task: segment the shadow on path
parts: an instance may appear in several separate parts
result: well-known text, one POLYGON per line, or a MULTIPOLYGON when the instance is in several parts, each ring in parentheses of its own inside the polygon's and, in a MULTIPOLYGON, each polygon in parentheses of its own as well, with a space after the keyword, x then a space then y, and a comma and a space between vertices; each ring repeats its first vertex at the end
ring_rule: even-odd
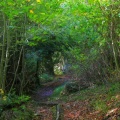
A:
POLYGON ((53 82, 51 82, 45 85, 41 88, 39 89, 34 93, 33 92, 32 98, 33 100, 38 101, 47 101, 49 97, 53 94, 54 89, 58 87, 63 85, 69 81, 69 77, 67 76, 68 77, 59 78, 56 82, 56 80, 53 82))

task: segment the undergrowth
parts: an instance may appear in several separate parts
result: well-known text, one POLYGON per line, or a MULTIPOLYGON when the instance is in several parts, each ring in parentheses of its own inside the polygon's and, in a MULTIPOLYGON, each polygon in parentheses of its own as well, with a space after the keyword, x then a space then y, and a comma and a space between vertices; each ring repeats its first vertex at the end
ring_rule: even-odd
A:
POLYGON ((57 88, 54 92, 50 99, 51 100, 58 100, 58 99, 65 102, 80 100, 85 101, 83 100, 88 100, 89 102, 89 104, 93 109, 104 112, 108 111, 108 109, 113 108, 111 107, 120 107, 120 83, 118 82, 114 83, 109 84, 109 86, 105 86, 105 85, 98 86, 94 88, 90 88, 67 95, 62 96, 60 93, 61 93, 61 91, 65 88, 62 86, 57 88), (109 103, 113 104, 111 103, 114 102, 114 105, 113 106, 111 105, 109 107, 108 103, 109 103))
POLYGON ((58 87, 54 90, 52 95, 51 98, 55 98, 59 97, 62 91, 64 90, 65 86, 63 85, 64 86, 60 86, 58 87))

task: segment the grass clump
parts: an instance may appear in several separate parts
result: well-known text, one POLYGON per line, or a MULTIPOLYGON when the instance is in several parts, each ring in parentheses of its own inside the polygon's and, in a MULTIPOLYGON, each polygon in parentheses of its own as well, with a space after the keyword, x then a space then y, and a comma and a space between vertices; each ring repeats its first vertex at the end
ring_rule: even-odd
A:
POLYGON ((93 104, 93 105, 95 109, 96 110, 106 112, 108 110, 108 106, 107 106, 105 101, 101 100, 96 100, 93 104))
POLYGON ((72 100, 70 101, 81 100, 92 99, 93 102, 94 100, 94 102, 99 99, 103 99, 106 100, 106 101, 111 99, 111 97, 112 97, 116 94, 120 92, 120 83, 117 82, 115 83, 110 84, 107 88, 105 85, 97 86, 95 88, 89 89, 89 88, 84 90, 78 91, 78 92, 67 95, 62 96, 60 93, 64 90, 64 86, 61 86, 55 89, 52 96, 51 95, 51 99, 59 98, 60 99, 64 101, 67 101, 72 100))
POLYGON ((63 90, 64 90, 65 86, 63 85, 58 87, 53 91, 53 93, 51 97, 52 98, 58 98, 63 90))

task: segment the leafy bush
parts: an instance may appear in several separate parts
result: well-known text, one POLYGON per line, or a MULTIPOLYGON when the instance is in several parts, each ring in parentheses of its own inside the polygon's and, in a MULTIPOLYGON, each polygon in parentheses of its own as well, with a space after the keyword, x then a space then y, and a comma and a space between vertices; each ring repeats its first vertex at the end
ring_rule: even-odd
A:
POLYGON ((12 104, 10 105, 15 104, 19 104, 27 102, 30 98, 30 97, 25 95, 19 96, 13 94, 9 94, 5 96, 4 96, 2 101, 1 101, 3 105, 9 105, 12 104))
POLYGON ((1 88, 0 90, 0 120, 30 120, 32 117, 31 111, 28 110, 24 104, 25 103, 29 100, 30 100, 30 97, 25 95, 19 96, 15 95, 15 92, 10 93, 6 95, 5 95, 3 90, 1 88))
POLYGON ((30 101, 30 97, 25 95, 20 95, 22 96, 15 95, 15 92, 7 94, 8 95, 5 95, 3 90, 0 90, 1 91, 0 94, 0 109, 1 113, 4 109, 11 108, 12 108, 16 106, 20 106, 21 104, 26 103, 29 99, 30 101))
POLYGON ((50 75, 46 73, 41 74, 43 75, 39 75, 40 83, 44 83, 51 82, 53 79, 54 78, 50 75))
POLYGON ((1 120, 32 120, 33 116, 33 112, 28 109, 25 105, 21 105, 20 107, 10 109, 9 111, 9 109, 2 112, 1 116, 0 117, 1 120))

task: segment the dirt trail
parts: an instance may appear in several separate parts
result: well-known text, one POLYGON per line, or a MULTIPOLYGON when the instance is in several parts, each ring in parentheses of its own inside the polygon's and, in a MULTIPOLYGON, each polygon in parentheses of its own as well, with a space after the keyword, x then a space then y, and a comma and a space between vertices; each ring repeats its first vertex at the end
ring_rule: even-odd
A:
MULTIPOLYGON (((102 111, 94 109, 93 108, 91 105, 91 100, 96 98, 95 97, 93 93, 93 96, 90 97, 85 100, 81 100, 69 101, 69 97, 67 102, 63 101, 59 101, 60 109, 60 114, 61 120, 120 120, 120 107, 118 106, 113 108, 115 105, 117 98, 118 100, 117 104, 119 103, 120 99, 119 94, 115 100, 109 101, 110 104, 107 104, 106 102, 107 107, 109 107, 109 109, 106 113, 102 111)), ((57 115, 55 114, 57 113, 56 106, 52 106, 46 105, 47 102, 52 102, 50 101, 47 101, 48 99, 52 94, 55 88, 62 85, 66 82, 68 82, 69 78, 61 78, 56 81, 49 83, 45 85, 44 86, 44 87, 36 91, 34 95, 33 94, 33 99, 40 102, 44 103, 45 102, 45 105, 38 105, 37 103, 36 107, 33 103, 32 110, 34 107, 34 112, 36 115, 36 117, 32 120, 55 120, 57 115)), ((104 93, 103 96, 104 97, 105 97, 104 93)), ((52 101, 54 103, 56 101, 52 101)), ((100 97, 101 99, 103 98, 101 97, 100 97)), ((72 96, 67 96, 70 97, 72 96)))
POLYGON ((59 78, 57 78, 59 79, 52 82, 50 82, 46 84, 41 88, 37 90, 37 91, 33 93, 32 98, 33 100, 38 101, 47 101, 49 97, 53 94, 54 89, 64 84, 70 80, 70 77, 68 76, 63 76, 59 78))

